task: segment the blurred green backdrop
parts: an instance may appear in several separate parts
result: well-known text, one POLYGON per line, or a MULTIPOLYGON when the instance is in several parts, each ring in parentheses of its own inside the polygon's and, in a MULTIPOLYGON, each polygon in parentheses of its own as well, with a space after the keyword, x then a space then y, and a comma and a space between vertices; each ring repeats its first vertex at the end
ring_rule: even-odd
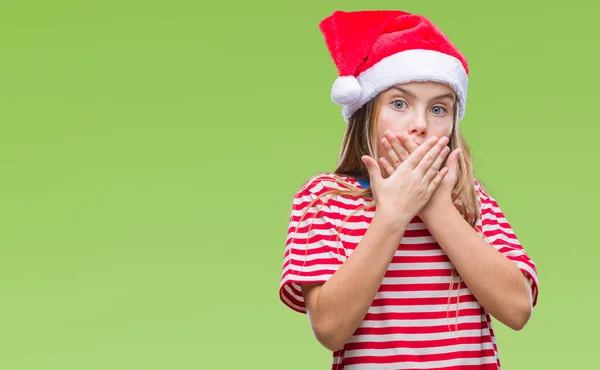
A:
POLYGON ((496 325, 503 368, 513 370, 591 368, 596 362, 598 319, 597 221, 599 177, 597 94, 598 72, 596 5, 580 0, 554 5, 542 1, 464 2, 330 1, 278 2, 118 1, 3 1, 0 7, 0 170, 0 370, 63 370, 328 369, 331 355, 315 342, 305 317, 283 307, 277 295, 286 229, 293 194, 311 174, 334 168, 344 128, 339 109, 328 97, 336 73, 318 29, 318 22, 336 9, 347 10, 397 8, 427 15, 438 24, 467 56, 472 72, 467 114, 462 126, 474 152, 477 175, 494 194, 538 268, 541 280, 539 305, 525 331, 515 333, 496 325))

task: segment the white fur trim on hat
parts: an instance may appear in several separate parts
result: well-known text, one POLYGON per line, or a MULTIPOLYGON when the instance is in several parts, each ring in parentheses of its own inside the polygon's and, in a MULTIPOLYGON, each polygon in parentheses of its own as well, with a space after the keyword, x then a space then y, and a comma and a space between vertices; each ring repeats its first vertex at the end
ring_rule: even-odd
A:
POLYGON ((436 51, 417 49, 400 52, 387 57, 363 72, 356 78, 360 86, 360 97, 351 103, 343 103, 342 116, 347 123, 351 115, 381 92, 397 84, 413 82, 423 82, 427 81, 444 83, 450 86, 457 94, 458 102, 458 121, 462 120, 465 113, 468 84, 468 76, 461 62, 455 57, 436 51))

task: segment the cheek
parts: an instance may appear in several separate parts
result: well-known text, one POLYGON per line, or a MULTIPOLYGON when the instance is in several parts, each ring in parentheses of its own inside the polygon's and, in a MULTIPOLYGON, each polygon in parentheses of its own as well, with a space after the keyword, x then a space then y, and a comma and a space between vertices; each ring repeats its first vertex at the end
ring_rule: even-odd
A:
POLYGON ((446 120, 442 121, 438 121, 433 127, 431 134, 431 136, 435 136, 434 135, 439 137, 444 136, 450 137, 450 136, 452 132, 453 125, 452 120, 446 120))
POLYGON ((385 106, 381 108, 377 122, 377 130, 379 142, 384 136, 385 131, 389 130, 395 133, 402 132, 406 132, 408 129, 408 123, 410 119, 406 113, 402 114, 390 107, 385 106))
POLYGON ((381 156, 385 156, 385 150, 382 145, 381 142, 385 135, 385 132, 389 130, 389 131, 396 132, 394 125, 392 120, 387 119, 384 115, 380 115, 377 124, 377 134, 376 138, 377 152, 376 154, 380 157, 381 156))

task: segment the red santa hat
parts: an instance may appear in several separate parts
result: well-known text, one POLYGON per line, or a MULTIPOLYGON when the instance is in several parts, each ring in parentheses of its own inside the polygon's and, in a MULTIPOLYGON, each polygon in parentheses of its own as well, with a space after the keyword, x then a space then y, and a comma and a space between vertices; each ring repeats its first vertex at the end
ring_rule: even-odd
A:
POLYGON ((429 20, 422 16, 401 11, 379 10, 350 12, 337 11, 322 21, 319 26, 339 75, 332 87, 331 98, 337 104, 343 105, 342 115, 346 121, 362 106, 381 92, 397 84, 422 81, 438 82, 445 83, 453 89, 457 96, 459 121, 464 117, 468 84, 468 66, 465 58, 444 34, 429 20))

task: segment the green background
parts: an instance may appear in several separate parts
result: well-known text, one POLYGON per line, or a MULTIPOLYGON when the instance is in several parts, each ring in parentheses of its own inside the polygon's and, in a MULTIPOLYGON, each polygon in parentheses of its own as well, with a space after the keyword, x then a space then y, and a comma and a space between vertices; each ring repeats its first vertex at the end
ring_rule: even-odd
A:
POLYGON ((344 128, 339 108, 328 96, 336 74, 317 24, 336 9, 348 10, 397 8, 429 16, 467 56, 471 69, 467 116, 461 125, 474 153, 477 175, 497 199, 538 268, 541 283, 539 304, 527 328, 516 333, 496 324, 503 368, 512 370, 593 368, 597 362, 599 320, 597 214, 599 206, 597 85, 599 81, 596 13, 588 1, 576 0, 554 5, 544 1, 438 1, 416 2, 380 1, 245 2, 151 1, 3 1, 0 7, 0 328, 0 370, 328 369, 331 355, 314 340, 305 317, 286 308, 277 297, 285 237, 292 195, 311 174, 334 169, 344 128))

